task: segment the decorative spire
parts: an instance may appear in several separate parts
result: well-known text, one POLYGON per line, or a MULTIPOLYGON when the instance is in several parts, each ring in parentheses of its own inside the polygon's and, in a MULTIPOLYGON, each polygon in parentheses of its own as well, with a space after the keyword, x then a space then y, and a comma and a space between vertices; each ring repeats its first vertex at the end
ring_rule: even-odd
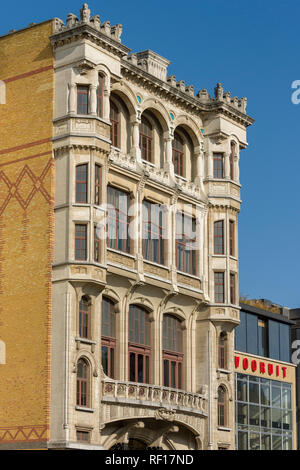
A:
POLYGON ((84 3, 81 9, 80 10, 80 19, 82 23, 89 23, 90 21, 90 9, 88 8, 88 4, 84 3))

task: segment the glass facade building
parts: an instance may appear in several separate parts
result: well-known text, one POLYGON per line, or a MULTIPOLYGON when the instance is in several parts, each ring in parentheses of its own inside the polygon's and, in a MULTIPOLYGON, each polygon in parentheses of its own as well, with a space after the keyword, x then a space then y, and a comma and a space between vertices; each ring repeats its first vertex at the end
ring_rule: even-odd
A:
POLYGON ((291 384, 275 380, 271 380, 244 374, 236 373, 236 438, 238 450, 292 450, 293 446, 292 402, 292 393, 291 384))

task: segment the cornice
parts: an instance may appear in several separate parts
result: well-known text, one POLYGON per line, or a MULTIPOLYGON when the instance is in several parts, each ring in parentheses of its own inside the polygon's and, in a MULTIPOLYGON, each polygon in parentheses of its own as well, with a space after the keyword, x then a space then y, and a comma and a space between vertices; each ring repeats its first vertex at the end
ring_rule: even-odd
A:
POLYGON ((182 104, 193 112, 202 113, 220 114, 229 117, 243 126, 248 127, 254 123, 254 119, 227 103, 227 102, 215 99, 207 103, 200 102, 199 98, 196 97, 182 91, 152 75, 138 66, 131 63, 127 60, 123 58, 121 61, 121 71, 124 77, 139 83, 142 82, 144 86, 148 86, 153 91, 157 93, 162 97, 167 98, 178 104, 182 104))
POLYGON ((114 53, 121 58, 129 53, 130 49, 116 40, 97 30, 88 24, 79 24, 79 25, 53 34, 50 38, 50 42, 54 49, 58 48, 70 43, 75 42, 82 39, 89 40, 95 44, 102 47, 107 50, 114 53))

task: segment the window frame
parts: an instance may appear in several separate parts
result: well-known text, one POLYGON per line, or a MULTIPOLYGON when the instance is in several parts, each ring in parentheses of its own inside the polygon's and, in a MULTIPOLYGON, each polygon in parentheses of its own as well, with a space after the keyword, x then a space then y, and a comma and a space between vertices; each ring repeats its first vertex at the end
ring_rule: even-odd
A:
POLYGON ((101 313, 101 362, 103 369, 104 373, 110 378, 115 379, 116 373, 115 367, 116 363, 116 319, 115 304, 112 300, 107 297, 103 297, 101 305, 102 310, 101 313), (109 333, 113 334, 105 334, 104 323, 104 305, 105 301, 109 307, 108 313, 109 323, 109 333), (107 373, 104 369, 103 364, 103 347, 107 348, 107 373))
POLYGON ((224 154, 222 153, 218 153, 214 152, 213 155, 213 178, 216 179, 224 179, 224 154), (218 163, 218 162, 221 162, 220 169, 218 163))
POLYGON ((86 84, 77 84, 77 114, 80 115, 88 115, 89 113, 89 103, 90 85, 86 84), (84 98, 82 97, 86 97, 86 102, 81 102, 84 98))
POLYGON ((229 220, 229 255, 233 257, 235 257, 235 221, 233 220, 229 220))
POLYGON ((75 260, 82 261, 87 261, 88 255, 88 227, 87 223, 75 223, 75 260), (81 236, 77 234, 77 228, 79 228, 80 227, 84 227, 85 229, 85 234, 81 236), (80 242, 80 248, 78 251, 76 244, 77 240, 83 241, 84 243, 84 248, 81 247, 82 242, 81 244, 80 242), (79 250, 80 254, 82 252, 84 253, 84 257, 80 256, 78 258, 77 254, 79 250))
POLYGON ((172 141, 172 159, 174 167, 174 171, 175 175, 185 178, 185 170, 184 165, 185 161, 184 154, 184 147, 185 143, 183 138, 181 137, 179 133, 175 131, 174 133, 174 137, 172 141))
POLYGON ((91 299, 87 296, 83 295, 80 300, 78 306, 78 330, 79 338, 84 339, 90 339, 91 335, 91 299), (83 301, 86 306, 86 309, 83 309, 82 304, 83 306, 83 301))
POLYGON ((80 407, 89 408, 90 406, 90 365, 88 361, 84 357, 80 357, 77 362, 76 369, 76 405, 80 407), (79 363, 84 363, 85 367, 84 366, 85 373, 86 371, 85 377, 79 377, 79 373, 78 369, 79 363))
POLYGON ((181 320, 173 315, 167 314, 163 314, 163 346, 162 355, 163 385, 167 387, 178 389, 183 389, 184 359, 184 347, 183 342, 184 340, 182 326, 182 320, 181 320), (172 383, 172 364, 175 364, 175 383, 172 383), (166 375, 168 375, 168 382, 166 385, 166 375), (166 372, 166 361, 168 364, 168 369, 166 372), (179 342, 178 339, 178 334, 179 336, 179 342))
POLYGON ((230 272, 230 304, 232 305, 236 305, 236 273, 230 272))
POLYGON ((223 271, 214 271, 214 295, 215 303, 222 304, 226 303, 225 302, 225 272, 223 271), (217 286, 222 286, 222 299, 221 301, 217 299, 217 296, 221 294, 218 292, 217 291, 217 286), (217 275, 222 275, 222 283, 218 282, 217 277, 217 275))
POLYGON ((107 244, 108 248, 114 249, 122 252, 130 254, 132 245, 131 240, 129 236, 129 226, 131 219, 128 214, 130 207, 130 194, 116 187, 111 185, 107 185, 107 202, 113 206, 115 211, 112 226, 116 228, 115 238, 110 238, 110 232, 109 225, 112 217, 108 208, 107 229, 107 244), (124 194, 127 198, 127 213, 121 211, 119 206, 120 198, 124 194), (118 238, 120 231, 120 225, 122 228, 125 224, 126 230, 127 238, 118 238), (113 192, 112 193, 112 201, 110 201, 110 196, 109 191, 113 192), (126 222, 120 218, 120 212, 126 221, 126 222), (119 204, 115 205, 116 200, 119 204))
POLYGON ((221 384, 218 388, 218 427, 226 427, 227 425, 227 392, 224 386, 221 384), (223 396, 223 401, 220 401, 220 392, 222 392, 223 396))
POLYGON ((94 167, 95 172, 94 185, 94 204, 98 206, 102 205, 101 204, 102 198, 102 165, 95 163, 95 169, 94 167))
POLYGON ((198 255, 198 250, 185 250, 188 246, 196 241, 196 236, 193 238, 187 237, 184 233, 185 218, 191 219, 192 229, 195 233, 196 229, 196 218, 178 211, 175 215, 175 240, 176 262, 176 267, 178 271, 195 276, 197 276, 198 271, 197 267, 198 255), (181 215, 181 232, 182 238, 177 238, 177 218, 181 215), (182 249, 182 267, 179 266, 179 253, 182 249), (189 262, 187 263, 186 253, 187 251, 189 254, 189 262), (189 264, 189 269, 187 269, 187 264, 189 264))
POLYGON ((111 128, 110 132, 111 144, 113 147, 120 148, 120 112, 119 108, 116 103, 112 100, 110 100, 110 116, 111 128))
POLYGON ((128 380, 131 382, 150 384, 151 382, 151 356, 152 352, 151 343, 151 323, 149 319, 150 314, 148 310, 138 305, 132 304, 129 307, 128 337, 128 380), (144 343, 134 340, 136 335, 135 328, 138 323, 138 336, 140 336, 139 340, 141 340, 141 334, 140 323, 144 324, 144 334, 142 335, 145 339, 144 343), (142 366, 142 381, 139 380, 139 356, 142 356, 143 365, 142 366), (143 311, 144 319, 141 323, 141 316, 136 322, 136 317, 130 316, 135 313, 134 310, 139 311, 140 315, 143 311), (134 370, 132 370, 131 357, 134 357, 134 370), (146 344, 147 328, 145 328, 148 324, 148 344, 146 344), (130 328, 133 323, 134 329, 130 328), (133 332, 133 336, 131 335, 131 331, 133 332), (133 375, 134 379, 132 380, 133 375))
POLYGON ((139 128, 139 145, 141 152, 141 159, 149 163, 153 163, 153 141, 154 143, 153 134, 153 126, 148 118, 143 115, 141 117, 141 122, 139 128), (143 146, 143 141, 145 144, 145 146, 143 146), (143 152, 143 149, 145 149, 145 152, 143 152), (142 155, 144 154, 145 156, 142 155))
POLYGON ((164 230, 162 216, 161 205, 159 205, 159 225, 155 224, 152 220, 152 206, 157 204, 150 201, 145 198, 142 203, 142 232, 143 236, 142 241, 142 249, 143 257, 146 261, 150 261, 158 264, 165 265, 165 247, 164 230), (153 231, 153 227, 155 227, 155 232, 158 236, 158 238, 153 239, 152 237, 148 238, 145 237, 146 233, 152 235, 153 231), (157 257, 155 257, 154 243, 153 242, 154 240, 158 241, 157 253, 157 257), (144 216, 147 205, 147 221, 144 216), (148 248, 150 251, 149 257, 147 254, 148 248), (148 243, 150 245, 147 247, 148 243), (147 226, 147 228, 144 227, 147 226))
POLYGON ((97 107, 97 116, 101 118, 103 118, 103 104, 104 92, 103 94, 104 89, 105 77, 101 74, 99 72, 98 77, 98 82, 96 91, 97 107))
POLYGON ((224 228, 225 224, 224 223, 224 219, 220 220, 218 220, 214 222, 214 255, 224 255, 225 253, 225 236, 224 238, 225 233, 224 228), (217 224, 221 224, 221 228, 217 226, 219 225, 217 224), (220 252, 217 251, 220 250, 220 252))
POLYGON ((89 172, 88 174, 89 167, 88 163, 85 163, 81 164, 77 164, 75 167, 75 203, 80 204, 87 204, 88 202, 88 188, 89 172), (79 173, 81 169, 82 169, 85 168, 85 179, 79 179, 79 173), (85 191, 81 191, 83 186, 85 186, 85 191), (80 200, 83 199, 85 200, 80 200))

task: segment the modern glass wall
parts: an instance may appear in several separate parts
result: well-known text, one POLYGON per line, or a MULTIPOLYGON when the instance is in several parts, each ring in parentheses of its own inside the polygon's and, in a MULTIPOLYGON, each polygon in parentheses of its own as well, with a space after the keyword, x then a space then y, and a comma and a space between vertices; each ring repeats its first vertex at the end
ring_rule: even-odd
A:
POLYGON ((260 317, 254 314, 250 314, 242 310, 240 312, 240 323, 235 330, 235 349, 238 351, 256 355, 286 362, 290 362, 290 326, 284 323, 260 317))
POLYGON ((236 448, 239 450, 292 450, 293 446, 292 433, 292 407, 291 384, 238 373, 236 375, 236 448))

